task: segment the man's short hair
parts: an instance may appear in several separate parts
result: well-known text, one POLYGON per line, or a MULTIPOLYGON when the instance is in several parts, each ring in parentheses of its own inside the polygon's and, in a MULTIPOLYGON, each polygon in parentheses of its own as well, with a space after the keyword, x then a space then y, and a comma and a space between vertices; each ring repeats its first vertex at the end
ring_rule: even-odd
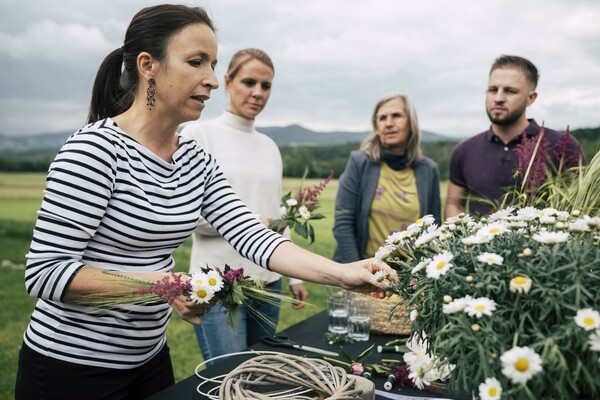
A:
POLYGON ((539 75, 538 71, 535 65, 530 61, 524 58, 519 56, 509 55, 502 55, 496 59, 492 66, 490 70, 490 74, 496 69, 510 67, 519 69, 525 73, 525 76, 528 82, 532 84, 534 90, 537 86, 539 75))

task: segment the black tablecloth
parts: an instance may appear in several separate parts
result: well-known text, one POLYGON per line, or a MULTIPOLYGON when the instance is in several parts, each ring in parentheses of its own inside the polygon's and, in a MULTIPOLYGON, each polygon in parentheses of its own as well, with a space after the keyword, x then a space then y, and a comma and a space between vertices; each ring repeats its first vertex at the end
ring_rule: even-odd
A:
MULTIPOLYGON (((380 345, 398 338, 397 336, 379 335, 371 335, 369 342, 363 342, 328 345, 325 339, 325 333, 327 329, 327 312, 321 312, 283 331, 292 340, 301 344, 337 352, 341 349, 353 358, 355 358, 372 344, 380 345)), ((203 381, 195 375, 193 375, 186 379, 149 398, 153 400, 196 400, 208 398, 198 393, 197 387, 203 381)), ((403 399, 428 397, 435 398, 449 398, 449 396, 419 390, 412 388, 401 388, 395 387, 389 392, 384 390, 385 377, 374 376, 372 379, 375 383, 377 390, 394 395, 404 395, 403 399)), ((235 368, 241 363, 251 357, 235 356, 224 359, 201 372, 202 376, 209 377, 215 377, 229 372, 235 368)), ((287 348, 268 346, 261 342, 251 346, 250 349, 275 351, 298 355, 319 356, 314 354, 287 348)), ((374 349, 370 356, 363 362, 368 363, 374 363, 383 358, 402 359, 402 354, 380 354, 374 349)), ((377 399, 384 399, 383 394, 378 394, 377 399)))

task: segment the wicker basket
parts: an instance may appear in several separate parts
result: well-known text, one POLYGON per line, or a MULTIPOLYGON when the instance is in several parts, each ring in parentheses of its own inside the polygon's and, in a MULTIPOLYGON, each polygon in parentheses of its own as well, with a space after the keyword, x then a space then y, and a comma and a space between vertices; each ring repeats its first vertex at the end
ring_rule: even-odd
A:
POLYGON ((387 298, 386 299, 372 298, 371 325, 371 329, 370 330, 372 334, 405 335, 409 335, 411 331, 411 322, 409 318, 409 311, 404 307, 399 306, 395 310, 390 319, 390 309, 398 303, 398 298, 394 299, 387 298))

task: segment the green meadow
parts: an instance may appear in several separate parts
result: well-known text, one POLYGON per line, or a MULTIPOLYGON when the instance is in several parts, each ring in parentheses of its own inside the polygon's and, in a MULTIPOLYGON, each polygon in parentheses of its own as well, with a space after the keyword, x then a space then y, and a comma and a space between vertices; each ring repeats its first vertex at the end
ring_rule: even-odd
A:
MULTIPOLYGON (((0 173, 0 260, 3 264, 0 268, 0 337, 0 399, 9 399, 14 397, 14 385, 17 368, 18 352, 22 341, 22 337, 36 300, 26 294, 24 287, 24 271, 25 255, 28 250, 36 217, 43 194, 45 174, 0 173)), ((202 360, 191 325, 174 315, 168 327, 168 339, 177 382, 193 374, 195 368, 202 360)), ((315 221, 316 242, 310 245, 303 238, 293 237, 294 242, 305 248, 329 258, 333 253, 335 242, 332 231, 335 195, 337 191, 338 183, 335 179, 326 188, 320 198, 322 204, 320 210, 327 218, 315 221)), ((325 305, 325 289, 322 285, 307 283, 310 305, 300 310, 294 310, 287 304, 282 306, 278 329, 284 329, 324 309, 325 305)), ((178 272, 188 270, 191 247, 191 240, 187 240, 174 254, 178 272)), ((292 191, 296 194, 301 179, 284 179, 284 192, 292 191)), ((304 180, 303 185, 315 185, 319 180, 304 180)), ((445 194, 445 184, 441 192, 445 194)))

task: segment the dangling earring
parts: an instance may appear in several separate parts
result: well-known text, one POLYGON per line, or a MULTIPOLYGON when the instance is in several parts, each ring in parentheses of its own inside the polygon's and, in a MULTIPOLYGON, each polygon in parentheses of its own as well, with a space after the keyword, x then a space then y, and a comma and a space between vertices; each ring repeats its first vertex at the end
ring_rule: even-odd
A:
POLYGON ((151 111, 155 104, 155 95, 156 91, 154 86, 156 82, 155 82, 154 78, 150 78, 148 81, 147 96, 147 104, 149 111, 150 109, 151 111))

